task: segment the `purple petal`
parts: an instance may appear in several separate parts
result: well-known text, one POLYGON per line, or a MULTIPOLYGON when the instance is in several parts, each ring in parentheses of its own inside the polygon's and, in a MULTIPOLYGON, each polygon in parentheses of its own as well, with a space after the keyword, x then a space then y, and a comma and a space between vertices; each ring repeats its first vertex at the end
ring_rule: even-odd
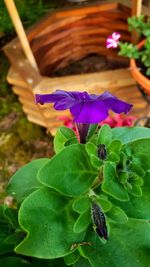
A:
POLYGON ((68 92, 61 90, 56 90, 56 92, 51 94, 46 94, 40 95, 42 94, 36 94, 35 97, 35 102, 38 103, 42 104, 47 103, 55 103, 54 108, 57 110, 64 110, 70 108, 74 103, 74 101, 76 101, 73 97, 70 92, 68 92))
POLYGON ((73 106, 77 104, 83 102, 81 101, 86 101, 90 100, 90 95, 86 92, 79 92, 75 91, 73 92, 68 92, 68 95, 70 96, 65 97, 62 99, 56 102, 55 103, 54 108, 57 110, 62 110, 69 109, 73 106))
POLYGON ((79 103, 77 105, 73 106, 70 110, 72 114, 74 117, 74 121, 78 123, 89 123, 87 124, 94 123, 92 124, 98 123, 107 118, 108 114, 108 110, 104 104, 102 102, 98 101, 89 101, 85 102, 79 103))
POLYGON ((59 101, 55 102, 54 107, 56 110, 64 110, 69 109, 76 104, 77 104, 78 100, 69 98, 69 97, 65 98, 62 98, 64 99, 58 100, 59 101))
POLYGON ((75 92, 70 92, 71 97, 72 97, 77 100, 90 100, 91 96, 92 95, 90 95, 86 92, 81 92, 73 91, 75 92))
POLYGON ((56 101, 58 101, 67 96, 68 96, 67 92, 59 90, 58 89, 55 93, 49 94, 35 94, 35 99, 36 103, 52 103, 56 101))
POLYGON ((126 113, 130 112, 128 111, 134 106, 130 104, 127 104, 129 103, 123 101, 112 95, 108 92, 106 92, 100 96, 99 99, 100 100, 102 101, 104 105, 106 105, 107 108, 110 109, 116 113, 120 113, 119 114, 123 112, 126 113))
POLYGON ((60 100, 56 102, 55 103, 54 108, 57 110, 62 110, 69 109, 73 106, 77 104, 83 102, 81 101, 86 101, 90 100, 90 97, 88 93, 86 92, 79 92, 75 91, 73 92, 68 92, 68 95, 63 98, 60 100))
POLYGON ((87 92, 68 92, 61 90, 57 90, 55 93, 43 95, 39 94, 36 94, 35 97, 36 103, 42 103, 40 104, 49 103, 54 103, 54 108, 57 110, 61 110, 70 109, 71 112, 74 117, 74 121, 80 123, 97 123, 107 118, 109 109, 117 113, 123 113, 121 112, 127 113, 131 108, 133 106, 115 97, 108 92, 106 92, 103 94, 98 96, 94 94, 89 95, 87 92))

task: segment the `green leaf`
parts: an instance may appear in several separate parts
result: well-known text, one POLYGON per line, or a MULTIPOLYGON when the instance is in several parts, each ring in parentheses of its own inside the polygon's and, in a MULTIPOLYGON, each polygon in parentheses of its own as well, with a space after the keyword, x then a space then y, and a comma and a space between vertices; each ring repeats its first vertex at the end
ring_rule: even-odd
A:
MULTIPOLYGON (((63 258, 56 259, 52 260, 48 260, 42 259, 44 260, 36 258, 32 258, 31 267, 42 267, 40 266, 47 267, 66 267, 66 263, 65 265, 63 258)), ((15 267, 19 267, 21 266, 17 266, 15 267)))
POLYGON ((73 232, 73 228, 75 221, 75 214, 69 207, 67 198, 61 196, 56 192, 48 188, 43 188, 34 192, 27 197, 23 202, 19 211, 19 222, 20 226, 27 234, 24 240, 15 248, 15 252, 23 255, 46 259, 54 259, 59 257, 63 257, 71 252, 70 251, 72 244, 80 242, 83 240, 85 233, 77 234, 73 232))
POLYGON ((21 242, 23 234, 21 231, 16 231, 16 232, 10 235, 5 239, 5 243, 14 245, 15 246, 19 243, 21 242))
POLYGON ((66 264, 67 265, 71 265, 74 264, 77 260, 78 262, 78 260, 80 257, 80 255, 78 251, 76 250, 74 251, 70 254, 64 257, 64 261, 66 264))
POLYGON ((93 155, 97 156, 98 154, 98 147, 94 144, 91 142, 89 142, 85 144, 85 148, 89 156, 93 154, 93 155))
POLYGON ((139 219, 150 220, 150 182, 150 172, 147 172, 144 178, 144 184, 142 187, 142 195, 141 197, 137 197, 130 195, 130 201, 126 202, 118 202, 113 200, 113 202, 117 205, 118 205, 124 210, 128 217, 136 218, 139 219))
POLYGON ((132 185, 132 187, 131 194, 138 197, 142 196, 142 190, 140 186, 138 185, 132 185))
POLYGON ((99 159, 98 154, 98 147, 94 144, 91 142, 89 142, 85 144, 85 148, 90 158, 91 163, 94 167, 99 169, 103 162, 103 161, 99 159))
POLYGON ((64 144, 65 147, 70 145, 77 144, 79 143, 77 139, 77 137, 73 137, 71 138, 65 142, 65 146, 64 144))
POLYGON ((116 153, 112 152, 110 152, 107 158, 107 161, 115 162, 118 163, 120 159, 118 155, 116 153))
POLYGON ((4 209, 5 205, 0 205, 0 223, 1 225, 9 223, 8 222, 8 218, 4 216, 4 209))
POLYGON ((150 76, 150 69, 149 67, 146 71, 146 75, 149 76, 150 76))
POLYGON ((120 157, 120 163, 119 163, 122 167, 122 169, 126 171, 126 166, 127 168, 126 164, 127 166, 127 162, 130 157, 128 156, 127 158, 127 155, 122 151, 121 150, 120 157))
POLYGON ((12 252, 14 248, 15 247, 11 244, 6 243, 5 241, 9 234, 9 225, 6 224, 2 225, 1 223, 0 232, 0 255, 4 254, 8 252, 12 252))
POLYGON ((4 205, 3 205, 1 206, 0 207, 0 255, 2 255, 8 252, 13 252, 14 247, 14 243, 8 243, 7 240, 10 235, 14 234, 14 228, 15 226, 18 227, 18 225, 16 221, 16 215, 17 215, 14 210, 12 212, 11 209, 4 205))
POLYGON ((108 147, 108 151, 111 152, 115 152, 116 154, 120 153, 122 146, 122 144, 120 140, 113 140, 108 147))
POLYGON ((89 209, 84 213, 80 214, 80 215, 76 221, 74 225, 74 228, 73 229, 75 233, 80 233, 87 229, 87 228, 89 225, 91 221, 91 210, 89 209))
POLYGON ((97 156, 93 155, 90 156, 91 163, 93 166, 99 170, 103 163, 103 160, 100 160, 97 156))
POLYGON ((105 144, 107 146, 109 145, 112 139, 112 131, 109 125, 105 124, 105 125, 101 127, 98 133, 98 137, 97 142, 98 146, 100 144, 105 144))
POLYGON ((129 31, 135 30, 139 33, 142 33, 143 30, 147 24, 147 23, 144 22, 144 15, 139 15, 141 16, 136 17, 138 16, 133 16, 128 18, 127 20, 129 27, 129 31))
POLYGON ((128 219, 127 215, 125 213, 120 207, 113 205, 110 211, 108 211, 107 216, 112 220, 117 223, 122 224, 127 223, 128 219))
POLYGON ((43 186, 41 184, 37 179, 37 174, 40 168, 46 163, 50 161, 50 159, 44 158, 42 159, 40 159, 34 160, 18 170, 11 178, 9 184, 8 182, 7 190, 8 194, 12 195, 18 202, 20 202, 31 193, 35 190, 43 186))
POLYGON ((112 207, 112 203, 106 198, 101 195, 99 196, 101 197, 96 198, 95 202, 101 206, 103 211, 106 212, 108 212, 112 207))
POLYGON ((9 223, 12 227, 17 228, 18 226, 18 215, 17 210, 7 207, 9 206, 4 205, 3 208, 3 213, 4 215, 7 219, 9 223))
POLYGON ((140 139, 150 138, 150 130, 149 128, 141 127, 117 127, 112 129, 112 137, 115 141, 115 139, 119 139, 123 144, 126 144, 134 141, 140 139))
POLYGON ((77 138, 74 131, 69 128, 68 128, 64 126, 63 126, 58 129, 54 139, 54 149, 56 154, 60 152, 65 146, 65 143, 71 139, 72 141, 72 138, 76 138, 77 141, 77 138))
POLYGON ((14 247, 14 245, 5 243, 6 236, 4 239, 1 235, 1 232, 0 234, 0 256, 6 253, 11 252, 13 251, 14 247))
POLYGON ((137 47, 135 47, 137 46, 131 43, 123 42, 119 42, 119 45, 120 49, 118 54, 122 56, 127 56, 129 58, 133 58, 138 59, 140 55, 139 56, 139 51, 137 47))
POLYGON ((91 201, 89 197, 87 196, 81 196, 83 197, 76 198, 73 203, 72 206, 73 210, 79 213, 83 213, 88 210, 91 204, 91 201))
POLYGON ((128 193, 127 192, 122 185, 118 182, 117 175, 115 168, 113 164, 109 162, 106 162, 104 166, 104 172, 103 170, 104 180, 102 186, 102 190, 106 193, 117 199, 121 201, 128 201, 129 199, 128 193))
POLYGON ((129 164, 128 168, 130 168, 130 170, 139 176, 143 177, 145 174, 144 170, 141 168, 140 163, 139 161, 139 164, 135 163, 134 160, 134 158, 130 164, 129 164))
POLYGON ((16 266, 21 267, 26 267, 30 266, 29 267, 31 266, 29 262, 26 260, 22 259, 18 257, 4 257, 0 259, 0 266, 9 267, 18 267, 16 266))
POLYGON ((72 145, 67 147, 58 154, 51 159, 51 161, 44 165, 44 167, 39 171, 38 176, 40 182, 49 187, 53 188, 58 191, 65 195, 72 196, 79 196, 84 193, 88 191, 93 181, 96 177, 98 173, 92 165, 91 166, 90 160, 85 150, 85 146, 80 144, 76 145, 72 145))
POLYGON ((118 173, 118 176, 120 183, 125 184, 125 181, 126 183, 129 176, 128 172, 126 171, 122 171, 118 173))
POLYGON ((104 245, 94 232, 92 234, 90 230, 85 239, 92 243, 92 247, 84 246, 82 249, 85 256, 92 266, 93 267, 123 267, 149 267, 150 253, 149 255, 150 241, 150 225, 148 222, 135 220, 136 219, 130 219, 126 224, 122 225, 120 224, 110 223, 110 227, 111 231, 110 233, 108 242, 104 245))
MULTIPOLYGON (((140 164, 144 171, 150 170, 150 165, 149 154, 150 142, 150 138, 146 138, 144 139, 140 139, 130 143, 125 146, 125 149, 127 149, 131 151, 131 155, 136 158, 137 162, 137 165, 140 164)), ((138 172, 140 171, 140 175, 144 175, 144 172, 139 170, 136 171, 138 172)), ((138 169, 138 167, 136 168, 138 169)))
POLYGON ((97 128, 98 124, 90 124, 87 136, 87 141, 90 140, 90 139, 94 134, 97 128))
POLYGON ((134 184, 139 186, 143 186, 143 182, 144 183, 142 178, 140 176, 136 175, 136 179, 134 180, 134 184))
POLYGON ((75 267, 92 267, 92 265, 87 261, 88 260, 82 257, 80 257, 80 259, 72 266, 75 267))

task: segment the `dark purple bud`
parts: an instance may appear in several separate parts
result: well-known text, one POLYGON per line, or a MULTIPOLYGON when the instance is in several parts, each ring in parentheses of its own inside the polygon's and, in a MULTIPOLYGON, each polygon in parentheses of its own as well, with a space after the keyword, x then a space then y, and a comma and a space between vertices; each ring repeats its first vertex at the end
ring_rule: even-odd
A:
POLYGON ((92 218, 94 223, 96 227, 96 231, 97 233, 100 237, 106 239, 104 240, 108 240, 108 234, 107 229, 105 216, 102 210, 99 205, 93 202, 92 205, 92 218))
POLYGON ((98 152, 98 156, 101 160, 105 160, 107 156, 106 146, 104 144, 100 144, 99 146, 98 144, 98 149, 97 154, 98 152))

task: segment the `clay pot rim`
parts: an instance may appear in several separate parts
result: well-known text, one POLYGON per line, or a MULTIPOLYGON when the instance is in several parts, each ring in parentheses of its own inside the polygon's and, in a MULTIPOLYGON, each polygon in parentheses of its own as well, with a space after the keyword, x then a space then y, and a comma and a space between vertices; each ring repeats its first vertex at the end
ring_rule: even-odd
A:
MULTIPOLYGON (((143 81, 145 84, 149 85, 150 88, 150 80, 145 76, 141 73, 137 65, 136 66, 136 62, 135 59, 131 58, 133 59, 130 59, 130 62, 131 72, 134 73, 139 76, 139 79, 143 81)), ((138 49, 142 48, 144 46, 146 39, 142 40, 139 44, 137 44, 138 49)))

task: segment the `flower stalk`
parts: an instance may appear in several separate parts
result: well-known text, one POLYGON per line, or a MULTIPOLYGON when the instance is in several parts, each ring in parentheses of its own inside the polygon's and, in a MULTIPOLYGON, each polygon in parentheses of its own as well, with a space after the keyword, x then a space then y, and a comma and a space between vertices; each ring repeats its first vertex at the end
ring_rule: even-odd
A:
POLYGON ((90 124, 89 126, 89 124, 81 123, 76 123, 77 132, 78 138, 79 136, 79 141, 81 144, 85 144, 87 140, 87 137, 90 124))

